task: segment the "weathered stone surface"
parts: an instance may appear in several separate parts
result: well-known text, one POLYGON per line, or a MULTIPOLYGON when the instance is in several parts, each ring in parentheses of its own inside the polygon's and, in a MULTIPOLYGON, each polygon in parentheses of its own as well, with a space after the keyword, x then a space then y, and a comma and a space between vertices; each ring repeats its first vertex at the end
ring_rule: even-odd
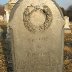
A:
POLYGON ((13 52, 14 66, 15 66, 14 68, 15 72, 62 72, 63 66, 63 29, 64 21, 61 13, 60 10, 54 1, 50 0, 22 0, 17 3, 13 9, 12 14, 11 12, 10 26, 13 30, 13 43, 12 41, 13 46, 12 50, 13 52))

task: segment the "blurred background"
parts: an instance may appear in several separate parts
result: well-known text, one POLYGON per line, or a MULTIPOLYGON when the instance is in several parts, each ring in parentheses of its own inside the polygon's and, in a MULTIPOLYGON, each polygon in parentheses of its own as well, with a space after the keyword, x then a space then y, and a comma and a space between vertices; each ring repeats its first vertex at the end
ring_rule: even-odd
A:
MULTIPOLYGON (((0 72, 13 72, 13 65, 12 58, 11 49, 10 38, 5 36, 7 36, 7 31, 9 19, 10 13, 12 9, 18 0, 0 0, 0 72)), ((64 31, 64 68, 63 72, 72 72, 72 0, 55 0, 60 7, 63 13, 65 22, 64 31)))

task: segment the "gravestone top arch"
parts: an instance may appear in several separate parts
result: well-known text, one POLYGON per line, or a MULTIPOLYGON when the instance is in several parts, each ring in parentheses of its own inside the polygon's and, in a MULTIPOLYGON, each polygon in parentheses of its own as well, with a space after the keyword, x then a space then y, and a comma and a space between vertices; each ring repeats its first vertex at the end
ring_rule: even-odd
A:
MULTIPOLYGON (((16 10, 19 6, 20 4, 23 0, 18 0, 14 6, 10 14, 10 18, 9 21, 11 21, 16 10)), ((61 14, 62 18, 64 18, 63 14, 58 4, 57 4, 55 0, 52 0, 56 6, 59 10, 61 14)))
POLYGON ((63 66, 63 29, 64 23, 63 16, 60 10, 60 9, 56 3, 52 0, 20 0, 20 2, 19 0, 13 9, 11 13, 10 19, 10 23, 9 24, 12 30, 13 30, 12 45, 13 58, 14 64, 14 71, 17 72, 49 72, 47 71, 52 72, 62 72, 63 66))

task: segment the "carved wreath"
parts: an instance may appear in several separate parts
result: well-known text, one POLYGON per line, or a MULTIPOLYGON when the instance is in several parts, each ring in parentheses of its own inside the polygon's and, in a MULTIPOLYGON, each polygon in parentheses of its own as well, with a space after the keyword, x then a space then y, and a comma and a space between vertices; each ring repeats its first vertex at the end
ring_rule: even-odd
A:
POLYGON ((41 8, 38 6, 28 6, 24 11, 23 16, 24 26, 31 32, 35 33, 37 31, 43 31, 47 29, 48 29, 48 28, 50 25, 52 21, 52 14, 49 8, 47 8, 49 7, 45 5, 41 8), (45 21, 44 23, 38 26, 32 24, 30 20, 30 18, 31 14, 35 11, 37 11, 38 10, 46 16, 45 21), (32 8, 32 10, 29 10, 29 8, 32 8))

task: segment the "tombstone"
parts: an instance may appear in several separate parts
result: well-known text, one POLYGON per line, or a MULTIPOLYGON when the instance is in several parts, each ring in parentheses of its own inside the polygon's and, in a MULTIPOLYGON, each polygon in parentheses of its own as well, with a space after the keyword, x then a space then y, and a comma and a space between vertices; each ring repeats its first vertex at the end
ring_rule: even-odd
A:
POLYGON ((65 20, 64 31, 64 33, 71 33, 70 22, 69 21, 69 17, 65 16, 64 18, 65 20))
POLYGON ((54 1, 50 0, 19 0, 16 4, 12 10, 10 17, 10 24, 9 22, 10 27, 12 30, 12 50, 14 66, 14 72, 62 72, 63 66, 63 44, 64 46, 63 35, 64 34, 63 31, 64 21, 62 13, 59 7, 54 1))
POLYGON ((65 20, 65 24, 64 28, 66 29, 70 29, 69 24, 70 26, 69 17, 65 16, 64 18, 65 20))

